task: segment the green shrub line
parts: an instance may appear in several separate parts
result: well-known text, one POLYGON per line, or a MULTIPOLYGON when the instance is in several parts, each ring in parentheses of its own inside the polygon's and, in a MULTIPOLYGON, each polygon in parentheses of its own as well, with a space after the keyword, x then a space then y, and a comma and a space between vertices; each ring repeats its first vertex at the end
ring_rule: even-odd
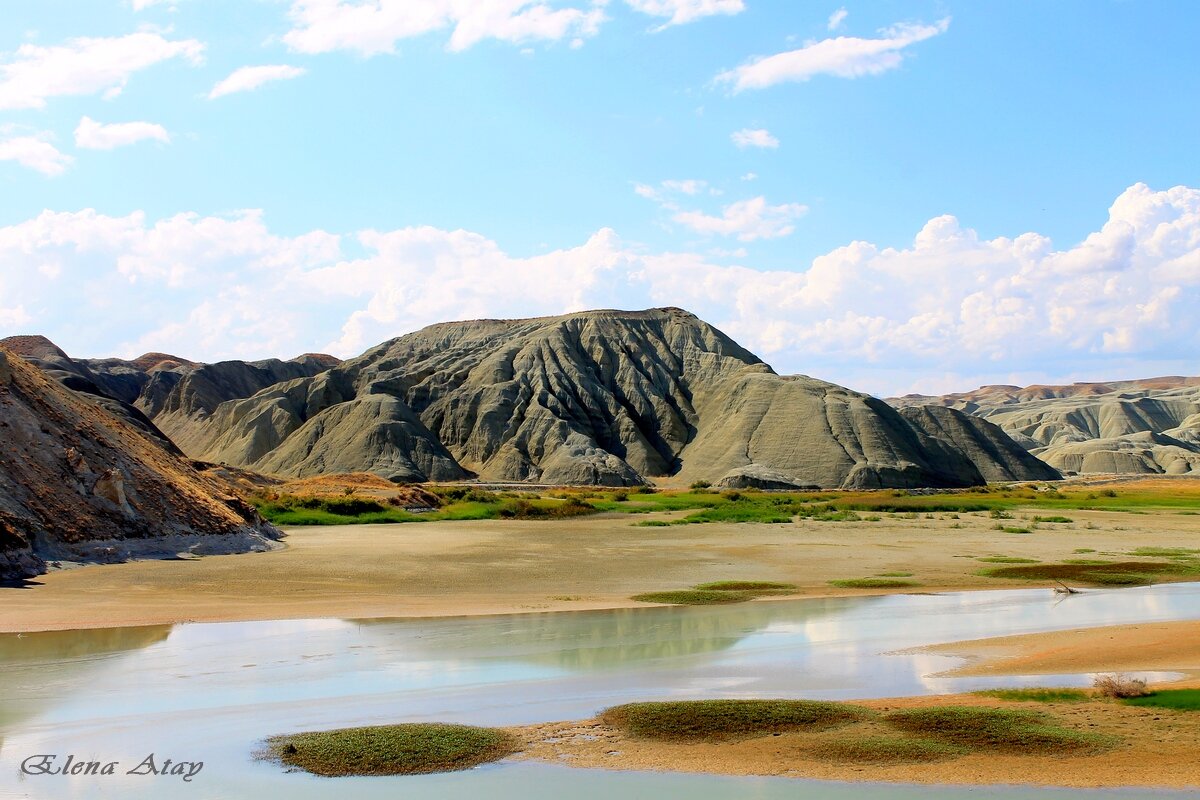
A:
POLYGON ((461 770, 503 758, 518 750, 517 740, 508 733, 495 729, 440 723, 408 723, 395 725, 351 728, 280 735, 267 740, 269 754, 286 765, 326 777, 420 774, 461 770))

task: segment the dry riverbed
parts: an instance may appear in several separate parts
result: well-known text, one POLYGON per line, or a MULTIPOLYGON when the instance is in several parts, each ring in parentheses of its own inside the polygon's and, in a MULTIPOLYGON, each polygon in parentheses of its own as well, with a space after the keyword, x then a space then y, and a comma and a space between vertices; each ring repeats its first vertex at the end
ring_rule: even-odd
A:
MULTIPOLYGON (((1050 586, 1053 582, 990 578, 976 573, 998 564, 980 559, 1014 558, 1053 563, 1082 558, 1138 561, 1126 555, 1137 547, 1195 548, 1198 517, 1165 510, 1139 514, 1070 510, 1068 523, 1036 524, 1030 533, 1008 533, 985 513, 881 515, 877 521, 801 521, 784 524, 713 523, 662 527, 637 526, 636 521, 675 519, 687 512, 629 515, 607 514, 559 521, 489 520, 416 524, 338 526, 290 529, 285 548, 266 553, 94 566, 51 572, 23 588, 0 588, 0 631, 109 627, 179 622, 328 617, 360 618, 468 615, 630 607, 632 595, 727 580, 766 580, 795 584, 798 596, 874 593, 870 590, 834 588, 830 582, 908 573, 897 579, 914 584, 889 591, 929 591, 1050 586)), ((1017 510, 1006 527, 1028 526, 1036 512, 1017 510)))

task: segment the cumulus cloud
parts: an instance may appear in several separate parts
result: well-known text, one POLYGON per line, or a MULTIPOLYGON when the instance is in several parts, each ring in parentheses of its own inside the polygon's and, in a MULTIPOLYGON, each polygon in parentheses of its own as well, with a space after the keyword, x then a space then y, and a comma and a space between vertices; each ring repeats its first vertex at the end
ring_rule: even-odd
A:
POLYGON ((44 214, 0 229, 0 336, 36 328, 78 355, 136 355, 146 350, 163 350, 192 358, 261 357, 324 349, 346 357, 389 338, 441 320, 547 314, 597 307, 684 306, 715 324, 784 372, 803 372, 878 393, 971 388, 979 383, 1145 376, 1149 373, 1196 373, 1200 319, 1200 190, 1180 186, 1158 192, 1138 183, 1115 199, 1104 226, 1077 244, 1060 249, 1039 232, 985 239, 950 215, 929 220, 902 248, 854 241, 786 271, 713 263, 712 257, 745 259, 745 252, 649 252, 603 228, 578 245, 528 257, 510 254, 482 234, 423 227, 363 231, 344 237, 318 230, 296 236, 275 235, 257 211, 222 217, 181 215, 151 222, 141 214, 110 218, 92 211, 44 214), (136 306, 137 316, 117 312, 136 306))
POLYGON ((59 151, 48 139, 48 134, 13 136, 0 140, 0 161, 12 161, 50 177, 62 174, 73 161, 72 157, 59 151))
POLYGON ((711 15, 735 15, 745 10, 744 0, 625 0, 630 7, 641 13, 653 16, 670 18, 658 30, 675 25, 685 24, 711 15))
POLYGON ((711 235, 736 236, 738 240, 746 242, 784 237, 794 232, 793 221, 807 212, 807 207, 801 204, 769 205, 763 195, 755 198, 738 201, 723 207, 720 216, 709 215, 699 211, 680 211, 671 218, 699 233, 711 235))
POLYGON ((213 86, 208 96, 210 100, 234 93, 254 90, 266 83, 296 78, 306 74, 306 69, 288 65, 261 65, 241 67, 213 86))
POLYGON ((170 142, 169 134, 164 127, 158 124, 142 121, 122 123, 102 124, 84 115, 80 121, 74 133, 76 146, 86 149, 108 150, 146 140, 154 140, 166 143, 170 142))
POLYGON ((45 47, 27 43, 20 46, 11 58, 0 63, 0 110, 44 108, 49 97, 103 94, 107 99, 118 95, 133 74, 161 62, 181 57, 192 63, 200 63, 205 45, 193 39, 169 40, 156 33, 145 31, 117 37, 72 39, 61 45, 45 47))
POLYGON ((883 31, 879 38, 871 39, 841 36, 808 43, 803 47, 765 57, 757 57, 738 67, 718 74, 715 81, 731 85, 734 93, 749 89, 762 89, 784 82, 801 82, 822 74, 845 78, 855 78, 868 75, 876 75, 899 67, 904 58, 904 50, 912 45, 943 33, 949 28, 950 19, 946 18, 934 24, 899 24, 883 31))
POLYGON ((288 13, 293 26, 282 38, 293 51, 314 54, 346 49, 367 56, 394 52, 398 41, 450 28, 449 51, 463 51, 487 38, 514 43, 567 40, 578 47, 584 38, 595 35, 605 18, 602 2, 588 8, 556 8, 546 3, 531 0, 294 0, 288 13))
POLYGON ((848 15, 848 11, 844 7, 838 9, 832 13, 828 19, 827 28, 830 32, 840 29, 848 15))
POLYGON ((745 128, 731 134, 731 139, 737 147, 744 149, 748 147, 767 148, 773 149, 779 147, 779 140, 766 129, 753 129, 745 128))

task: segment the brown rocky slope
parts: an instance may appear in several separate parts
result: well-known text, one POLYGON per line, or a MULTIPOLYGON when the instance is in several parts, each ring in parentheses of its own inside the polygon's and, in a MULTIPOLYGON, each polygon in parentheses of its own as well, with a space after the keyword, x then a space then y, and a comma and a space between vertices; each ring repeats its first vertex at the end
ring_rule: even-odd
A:
POLYGON ((263 550, 282 534, 213 478, 199 474, 188 461, 156 443, 139 430, 67 388, 10 351, 0 347, 0 580, 18 579, 44 572, 46 560, 114 562, 137 556, 168 556, 186 552, 198 554, 263 550))

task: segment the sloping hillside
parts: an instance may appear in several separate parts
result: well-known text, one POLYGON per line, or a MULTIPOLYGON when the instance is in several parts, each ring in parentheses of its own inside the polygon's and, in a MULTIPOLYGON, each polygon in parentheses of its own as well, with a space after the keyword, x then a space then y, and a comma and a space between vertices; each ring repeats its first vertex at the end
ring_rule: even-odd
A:
POLYGON ((900 407, 931 404, 958 409, 997 424, 1019 443, 1059 470, 1083 473, 1156 473, 1177 474, 1200 473, 1200 379, 1171 376, 1141 380, 1032 387, 989 386, 970 392, 939 397, 909 396, 888 401, 900 407))
POLYGON ((237 552, 265 549, 281 535, 252 509, 215 480, 197 472, 187 460, 168 451, 134 427, 72 391, 4 348, 0 348, 0 578, 8 580, 38 574, 50 560, 115 562, 136 556, 165 556, 183 552, 204 553, 237 552))
MULTIPOLYGON (((805 376, 782 377, 723 333, 685 311, 669 308, 635 312, 597 311, 545 318, 444 323, 392 340, 319 374, 281 382, 248 397, 224 402, 204 414, 178 415, 164 425, 165 410, 142 398, 137 401, 191 456, 291 477, 366 470, 395 481, 454 480, 476 475, 487 480, 579 484, 628 485, 663 477, 741 485, 794 485, 862 487, 964 486, 984 482, 980 467, 952 443, 912 426, 883 401, 805 376)), ((1017 476, 1026 479, 1046 477, 1041 466, 1017 476)))

